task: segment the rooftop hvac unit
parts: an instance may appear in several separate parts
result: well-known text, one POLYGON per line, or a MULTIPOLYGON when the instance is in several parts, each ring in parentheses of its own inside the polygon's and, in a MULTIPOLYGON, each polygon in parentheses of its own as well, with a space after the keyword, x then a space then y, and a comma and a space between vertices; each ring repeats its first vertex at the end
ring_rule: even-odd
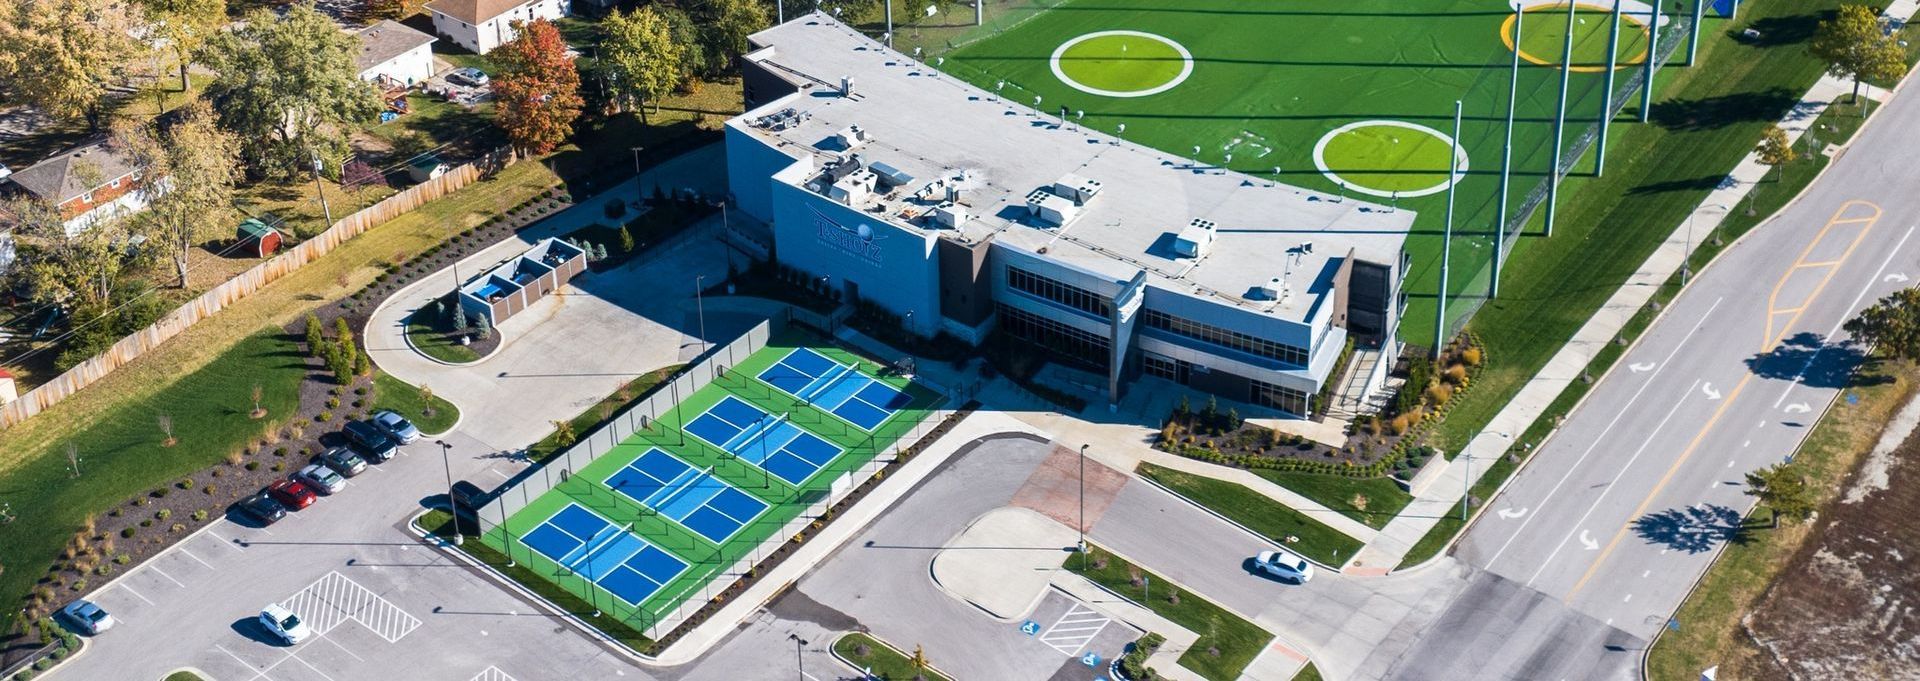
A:
POLYGON ((941 226, 948 228, 958 228, 969 219, 967 207, 949 202, 938 204, 932 211, 934 221, 941 226))
POLYGON ((1258 293, 1263 300, 1267 300, 1276 301, 1281 300, 1283 292, 1286 290, 1286 286, 1282 279, 1278 277, 1274 277, 1258 287, 1258 293))
POLYGON ((856 124, 848 127, 836 133, 836 139, 844 149, 851 150, 863 145, 871 139, 865 130, 856 124))
POLYGON ((853 77, 849 76, 843 76, 840 81, 840 92, 841 96, 845 97, 853 95, 855 91, 855 81, 853 77))
POLYGON ((1054 183, 1052 192, 1073 201, 1078 205, 1084 205, 1091 201, 1101 190, 1103 186, 1101 182, 1070 173, 1062 176, 1054 183))
POLYGON ((1180 257, 1203 258, 1210 253, 1216 234, 1216 224, 1212 221, 1194 217, 1176 237, 1174 249, 1180 257))
POLYGON ((1079 208, 1074 202, 1043 189, 1035 189, 1026 196, 1026 204, 1031 215, 1037 220, 1058 226, 1066 224, 1078 215, 1079 208))

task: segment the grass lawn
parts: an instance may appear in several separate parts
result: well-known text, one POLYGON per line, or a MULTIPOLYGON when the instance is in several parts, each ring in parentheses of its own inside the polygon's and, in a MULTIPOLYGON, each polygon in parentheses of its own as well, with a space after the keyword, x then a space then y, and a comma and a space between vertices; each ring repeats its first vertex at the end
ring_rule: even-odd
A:
POLYGON ((203 677, 190 671, 182 670, 168 674, 163 681, 206 681, 203 677))
POLYGON ((1411 501, 1412 497, 1390 478, 1359 479, 1342 476, 1268 470, 1253 470, 1256 475, 1287 488, 1342 514, 1376 529, 1383 527, 1411 501))
MULTIPOLYGON (((38 448, 41 455, 23 459, 20 450, 2 446, 12 460, 0 477, 0 497, 20 520, 0 525, 0 540, 7 569, 0 573, 0 598, 11 604, 20 602, 85 518, 175 479, 218 462, 297 410, 299 383, 307 370, 295 339, 274 331, 262 331, 257 328, 213 362, 183 372, 162 388, 100 405, 79 423, 55 413, 42 414, 0 436, 15 439, 23 429, 34 429, 47 439, 38 448), (268 418, 251 420, 251 390, 260 384, 268 418), (172 418, 177 444, 166 448, 156 417, 163 414, 172 418), (73 475, 64 449, 69 442, 77 447, 81 475, 73 475)), ((18 615, 18 606, 7 608, 9 616, 18 615)), ((71 401, 55 406, 56 413, 68 407, 71 401)))
POLYGON ((392 410, 414 423, 424 435, 431 436, 445 433, 459 420, 460 414, 456 406, 436 395, 431 398, 431 414, 427 413, 428 404, 422 397, 420 390, 382 371, 376 371, 374 378, 374 400, 369 411, 392 410))
POLYGON ((407 95, 409 112, 386 123, 369 126, 365 131, 390 143, 396 142, 404 132, 417 132, 423 134, 436 145, 450 144, 475 134, 497 131, 493 124, 494 103, 489 101, 470 108, 431 96, 416 93, 407 95))
POLYGON ((844 635, 835 640, 832 647, 835 653, 858 668, 867 672, 872 678, 888 681, 906 681, 922 676, 931 681, 948 681, 948 677, 928 669, 916 669, 912 663, 910 655, 887 644, 867 634, 855 632, 844 635), (866 651, 865 656, 858 653, 863 647, 866 651))
POLYGON ((1322 677, 1313 663, 1309 662, 1293 677, 1293 681, 1321 681, 1322 677))
POLYGON ((1136 472, 1199 505, 1222 515, 1314 561, 1336 568, 1351 558, 1364 544, 1242 485, 1143 463, 1136 472), (1298 537, 1298 542, 1288 542, 1287 537, 1298 537))
MULTIPOLYGON (((435 319, 429 305, 414 312, 407 320, 407 336, 412 346, 432 358, 452 364, 463 364, 479 361, 480 355, 469 346, 458 344, 443 326, 444 321, 435 319)), ((451 295, 445 301, 451 301, 451 295)))
MULTIPOLYGON (((1811 534, 1815 523, 1803 522, 1749 532, 1745 541, 1729 542, 1699 585, 1674 615, 1681 623, 1679 631, 1664 630, 1647 655, 1648 679, 1690 681, 1708 666, 1721 665, 1723 678, 1748 678, 1754 675, 1741 667, 1766 653, 1755 646, 1740 622, 1811 534)), ((1817 423, 1793 458, 1824 506, 1837 496, 1847 475, 1874 445, 1892 414, 1907 400, 1920 380, 1920 370, 1913 365, 1872 359, 1857 372, 1846 394, 1859 396, 1857 405, 1841 400, 1817 423)), ((1757 506, 1749 518, 1768 518, 1771 511, 1757 506)))
POLYGON ((1182 593, 1176 604, 1168 596, 1174 593, 1172 584, 1159 575, 1141 569, 1115 556, 1098 546, 1090 545, 1086 562, 1072 558, 1066 562, 1067 568, 1107 588, 1200 635, 1195 644, 1179 658, 1180 665, 1211 681, 1234 681, 1273 638, 1271 634, 1239 616, 1195 595, 1182 593), (1134 581, 1142 577, 1159 586, 1153 598, 1148 599, 1145 590, 1146 583, 1134 581))

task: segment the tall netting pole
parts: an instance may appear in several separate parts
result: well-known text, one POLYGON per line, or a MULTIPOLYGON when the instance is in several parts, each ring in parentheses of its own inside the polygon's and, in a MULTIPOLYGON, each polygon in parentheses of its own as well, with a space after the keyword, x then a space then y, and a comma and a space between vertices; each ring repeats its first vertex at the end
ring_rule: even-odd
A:
MULTIPOLYGON (((1596 152, 1595 177, 1603 175, 1606 161, 1608 135, 1613 114, 1613 98, 1615 83, 1615 76, 1618 63, 1617 57, 1621 30, 1623 0, 1614 0, 1611 22, 1602 104, 1600 113, 1596 152)), ((1649 50, 1646 58, 1653 59, 1653 53, 1649 50)))
POLYGON ((1451 149, 1447 161, 1449 166, 1447 170, 1448 175, 1447 200, 1439 287, 1436 297, 1437 301, 1433 357, 1439 358, 1447 340, 1446 302, 1449 291, 1450 259, 1451 242, 1455 213, 1455 198, 1459 177, 1459 164, 1461 125, 1463 106, 1462 100, 1456 100, 1451 149))
POLYGON ((1649 44, 1646 58, 1640 115, 1640 121, 1645 122, 1650 120, 1659 43, 1661 13, 1657 1, 1650 5, 1648 17, 1649 44))
POLYGON ((1513 130, 1517 105, 1521 46, 1523 33, 1523 8, 1516 5, 1514 19, 1514 40, 1510 77, 1510 87, 1503 147, 1503 154, 1495 228, 1495 244, 1489 288, 1489 298, 1498 296, 1501 266, 1504 258, 1509 206, 1511 172, 1513 157, 1513 130))
POLYGON ((1557 197, 1562 176, 1565 120, 1572 69, 1576 3, 1569 1, 1562 58, 1560 66, 1562 70, 1556 114, 1552 128, 1553 153, 1549 160, 1551 165, 1549 178, 1548 195, 1546 199, 1544 225, 1545 236, 1551 237, 1555 225, 1557 209, 1557 197))
POLYGON ((1685 65, 1691 67, 1696 63, 1700 39, 1701 24, 1703 23, 1705 0, 1695 0, 1692 15, 1692 24, 1685 65))

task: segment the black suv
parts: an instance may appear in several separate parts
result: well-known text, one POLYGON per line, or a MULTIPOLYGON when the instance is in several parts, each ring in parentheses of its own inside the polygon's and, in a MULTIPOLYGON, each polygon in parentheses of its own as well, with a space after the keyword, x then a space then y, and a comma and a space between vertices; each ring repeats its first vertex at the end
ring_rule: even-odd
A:
POLYGON ((369 421, 349 421, 342 430, 354 449, 373 461, 382 462, 390 460, 397 452, 397 444, 375 424, 369 421))

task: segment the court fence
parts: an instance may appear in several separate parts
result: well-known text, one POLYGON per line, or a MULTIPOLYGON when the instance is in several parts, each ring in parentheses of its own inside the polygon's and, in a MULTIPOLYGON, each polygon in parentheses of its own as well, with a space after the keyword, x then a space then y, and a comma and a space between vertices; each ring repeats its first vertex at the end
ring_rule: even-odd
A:
MULTIPOLYGON (((674 606, 660 612, 617 601, 596 585, 592 575, 582 575, 562 568, 556 575, 542 572, 541 576, 585 597, 600 617, 611 616, 654 642, 664 643, 678 636, 676 629, 700 622, 699 611, 742 590, 741 579, 757 576, 762 563, 783 557, 831 515, 834 508, 896 461, 902 449, 914 446, 954 412, 934 408, 883 447, 877 447, 873 434, 866 437, 871 456, 842 456, 820 470, 833 482, 823 491, 801 491, 802 511, 779 523, 757 519, 743 524, 737 533, 765 534, 765 540, 736 548, 728 541, 706 559, 690 558, 688 570, 710 576, 670 589, 679 579, 669 579, 652 598, 663 598, 674 606)), ((566 483, 588 465, 671 411, 689 395, 727 377, 729 369, 767 346, 771 338, 786 330, 789 320, 778 316, 757 325, 731 343, 715 347, 678 376, 560 454, 526 471, 475 514, 480 536, 498 536, 509 561, 532 566, 537 553, 507 527, 508 520, 544 494, 566 483)), ((591 509, 632 508, 633 500, 603 484, 575 484, 567 489, 573 501, 591 509)), ((675 545, 676 538, 648 536, 642 538, 667 551, 692 546, 675 545)), ((722 385, 735 392, 756 388, 750 378, 722 385)), ((776 502, 775 508, 789 507, 797 501, 776 502)), ((823 424, 807 423, 806 430, 819 430, 823 424)), ((786 516, 785 512, 761 516, 786 516)), ((855 446, 847 454, 860 453, 855 446)))

